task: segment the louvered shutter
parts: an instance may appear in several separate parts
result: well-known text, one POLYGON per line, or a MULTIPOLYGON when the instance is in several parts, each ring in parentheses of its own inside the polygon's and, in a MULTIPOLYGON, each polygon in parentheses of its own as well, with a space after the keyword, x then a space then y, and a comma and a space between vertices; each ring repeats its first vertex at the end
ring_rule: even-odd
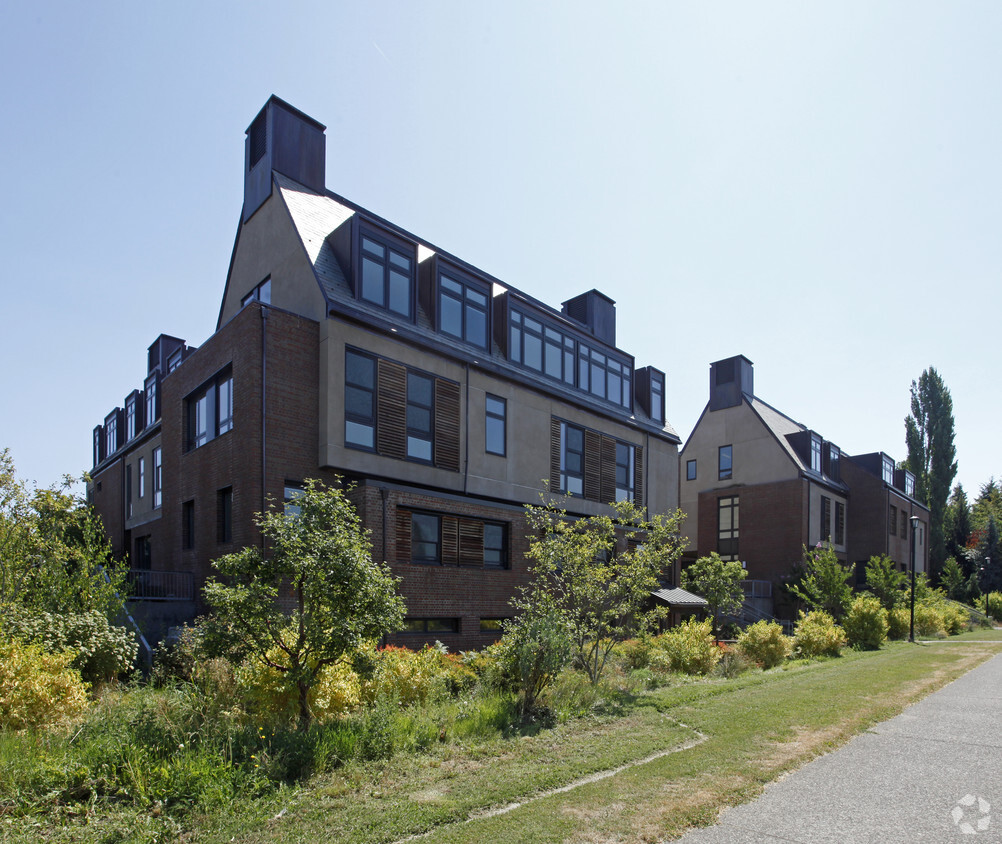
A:
POLYGON ((610 503, 616 501, 616 440, 610 437, 602 436, 601 441, 601 493, 600 500, 604 503, 610 503))
POLYGON ((483 566, 483 523, 479 521, 466 519, 459 519, 460 565, 483 566))
POLYGON ((400 365, 380 358, 378 366, 377 429, 377 450, 379 454, 400 459, 406 458, 406 368, 400 365))
POLYGON ((602 436, 596 432, 585 430, 584 435, 584 497, 589 500, 596 501, 602 501, 602 436))
POLYGON ((458 472, 460 468, 460 389, 458 384, 440 379, 435 379, 434 464, 440 468, 458 472))
POLYGON ((635 447, 635 457, 634 480, 635 493, 634 500, 641 505, 645 503, 644 490, 644 474, 643 470, 644 452, 643 446, 639 445, 635 447))
POLYGON ((396 551, 395 555, 397 562, 410 562, 412 558, 411 544, 412 536, 412 530, 411 513, 406 510, 397 509, 396 514, 396 528, 395 533, 396 551))
POLYGON ((561 472, 561 422, 557 419, 551 416, 550 435, 550 482, 549 487, 550 491, 555 492, 561 490, 560 476, 561 472))
POLYGON ((458 565, 459 561, 459 521, 456 517, 448 516, 442 516, 441 521, 442 545, 442 563, 446 565, 458 565))

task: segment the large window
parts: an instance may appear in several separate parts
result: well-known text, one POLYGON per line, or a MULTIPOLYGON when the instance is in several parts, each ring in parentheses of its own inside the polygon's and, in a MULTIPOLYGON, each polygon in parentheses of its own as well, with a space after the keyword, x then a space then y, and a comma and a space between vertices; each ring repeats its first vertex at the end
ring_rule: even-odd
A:
POLYGON ((105 457, 109 457, 118 449, 118 413, 113 413, 105 420, 105 457))
POLYGON ((413 250, 384 239, 372 233, 366 232, 361 235, 361 258, 359 295, 361 299, 410 319, 412 315, 413 250))
POLYGON ((153 451, 153 506, 155 510, 162 506, 162 451, 161 447, 156 447, 153 451))
POLYGON ((215 377, 189 396, 186 401, 187 411, 187 449, 192 450, 233 429, 233 383, 232 374, 227 370, 215 377))
POLYGON ((506 400, 490 394, 486 394, 485 427, 485 450, 489 453, 505 456, 506 452, 506 400))
POLYGON ((504 523, 436 513, 400 509, 397 513, 397 557, 399 562, 410 562, 420 564, 464 566, 504 569, 509 566, 508 526, 504 523))
POLYGON ((718 452, 718 479, 721 480, 731 479, 733 466, 732 455, 732 445, 720 446, 718 452))
POLYGON ((550 490, 571 495, 577 495, 589 500, 605 503, 626 500, 643 500, 643 448, 564 421, 551 418, 551 455, 550 490))
POLYGON ((512 308, 509 323, 509 360, 594 396, 626 408, 632 408, 632 364, 626 359, 617 357, 593 347, 573 335, 512 308))
POLYGON ((488 295, 483 287, 442 272, 439 276, 439 297, 438 301, 439 327, 442 332, 481 348, 487 348, 488 330, 488 295))
POLYGON ((725 560, 738 560, 739 516, 739 499, 736 495, 718 499, 718 554, 725 560))

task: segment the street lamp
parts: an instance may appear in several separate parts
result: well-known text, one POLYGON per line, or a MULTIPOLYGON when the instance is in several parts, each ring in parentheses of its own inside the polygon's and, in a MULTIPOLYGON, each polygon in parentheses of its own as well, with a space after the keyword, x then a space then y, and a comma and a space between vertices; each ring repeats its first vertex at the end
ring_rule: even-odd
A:
MULTIPOLYGON (((989 610, 990 602, 990 589, 986 588, 985 592, 986 604, 986 615, 990 620, 991 618, 989 610)), ((991 563, 991 557, 986 555, 984 568, 985 576, 985 580, 987 580, 991 563)))
POLYGON ((916 516, 910 517, 911 525, 911 563, 910 567, 911 579, 910 618, 910 626, 909 641, 914 643, 915 609, 915 590, 916 568, 916 538, 917 530, 920 519, 916 516))

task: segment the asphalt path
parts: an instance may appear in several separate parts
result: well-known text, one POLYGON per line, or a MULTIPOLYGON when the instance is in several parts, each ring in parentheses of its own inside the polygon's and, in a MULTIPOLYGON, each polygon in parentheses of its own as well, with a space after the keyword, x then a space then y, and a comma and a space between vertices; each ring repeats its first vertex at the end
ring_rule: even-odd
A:
POLYGON ((1002 653, 889 720, 875 726, 832 753, 816 759, 767 787, 756 801, 724 811, 717 826, 691 831, 679 840, 685 844, 829 844, 870 844, 930 842, 1002 842, 1002 653))

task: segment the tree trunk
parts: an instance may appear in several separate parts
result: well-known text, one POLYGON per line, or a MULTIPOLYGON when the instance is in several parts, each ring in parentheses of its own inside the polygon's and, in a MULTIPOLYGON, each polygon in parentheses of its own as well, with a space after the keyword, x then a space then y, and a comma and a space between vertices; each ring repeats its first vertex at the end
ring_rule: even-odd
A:
POLYGON ((303 682, 298 682, 299 700, 299 726, 300 730, 307 730, 313 717, 308 702, 309 685, 303 682))

